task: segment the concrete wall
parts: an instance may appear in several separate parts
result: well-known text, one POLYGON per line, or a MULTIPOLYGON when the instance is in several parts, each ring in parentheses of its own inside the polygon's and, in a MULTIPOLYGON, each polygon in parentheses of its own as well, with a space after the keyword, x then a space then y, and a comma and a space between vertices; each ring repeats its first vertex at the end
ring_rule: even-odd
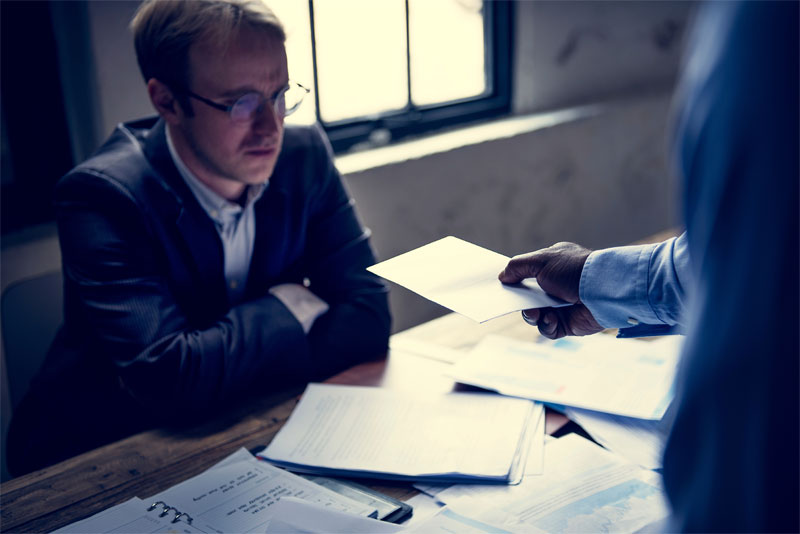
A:
POLYGON ((546 0, 516 2, 516 16, 514 108, 519 114, 550 109, 646 92, 654 88, 669 88, 673 83, 680 62, 683 38, 695 4, 687 1, 580 1, 546 0))

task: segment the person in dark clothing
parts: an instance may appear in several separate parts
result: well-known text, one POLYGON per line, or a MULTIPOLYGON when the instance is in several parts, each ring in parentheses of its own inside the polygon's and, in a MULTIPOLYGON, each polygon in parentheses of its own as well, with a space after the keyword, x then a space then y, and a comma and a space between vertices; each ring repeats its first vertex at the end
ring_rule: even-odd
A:
POLYGON ((390 328, 386 286, 364 269, 375 262, 368 231, 360 224, 352 202, 333 163, 330 145, 319 127, 284 127, 283 119, 299 106, 307 90, 289 80, 282 25, 260 1, 215 0, 200 2, 143 2, 133 21, 137 55, 149 96, 160 117, 122 124, 95 154, 67 174, 57 185, 55 196, 65 289, 65 321, 40 373, 12 418, 7 451, 10 472, 16 476, 153 426, 203 418, 211 411, 250 394, 324 378, 359 362, 385 356, 390 328))

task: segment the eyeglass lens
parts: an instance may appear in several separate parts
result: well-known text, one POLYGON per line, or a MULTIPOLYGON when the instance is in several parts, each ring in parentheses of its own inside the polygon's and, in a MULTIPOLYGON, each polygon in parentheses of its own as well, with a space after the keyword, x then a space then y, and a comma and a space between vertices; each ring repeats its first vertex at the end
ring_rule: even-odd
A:
POLYGON ((232 120, 239 122, 244 122, 252 120, 256 114, 262 111, 267 102, 271 103, 276 114, 280 117, 284 117, 294 112, 301 104, 306 91, 298 86, 293 85, 283 90, 274 97, 270 99, 266 99, 261 95, 257 93, 248 93, 238 98, 231 108, 230 113, 232 120))

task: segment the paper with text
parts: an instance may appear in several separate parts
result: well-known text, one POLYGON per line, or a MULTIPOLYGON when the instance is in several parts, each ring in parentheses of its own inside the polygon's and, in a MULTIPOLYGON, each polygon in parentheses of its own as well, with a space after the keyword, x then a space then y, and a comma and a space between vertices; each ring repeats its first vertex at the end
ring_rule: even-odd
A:
POLYGON ((161 510, 148 511, 148 505, 139 498, 134 498, 100 512, 88 518, 73 523, 53 532, 58 534, 66 533, 83 534, 132 533, 148 534, 153 533, 177 533, 194 534, 204 532, 183 521, 172 522, 173 515, 169 514, 161 515, 161 510))
POLYGON ((368 534, 398 533, 400 532, 434 534, 486 534, 490 533, 503 534, 508 531, 481 522, 448 509, 439 509, 425 520, 408 527, 391 524, 330 510, 311 503, 290 498, 281 500, 275 507, 275 514, 272 521, 266 530, 267 534, 327 534, 331 533, 368 534))
POLYGON ((288 496, 300 498, 333 509, 366 516, 375 513, 374 509, 257 459, 245 451, 241 450, 235 454, 239 458, 250 457, 245 460, 226 460, 204 472, 146 500, 146 502, 162 501, 192 517, 192 526, 206 532, 244 532, 263 531, 271 520, 272 506, 282 498, 288 496))
POLYGON ((555 534, 566 532, 633 532, 663 520, 668 514, 668 507, 658 474, 626 461, 577 435, 571 434, 545 444, 547 463, 545 473, 540 477, 528 477, 518 486, 484 486, 461 484, 454 485, 437 494, 437 498, 454 510, 479 520, 516 532, 546 533, 555 534))
POLYGON ((365 534, 392 534, 402 531, 403 527, 390 523, 335 510, 307 501, 290 497, 286 497, 275 504, 272 518, 266 530, 267 534, 308 534, 317 533, 321 534, 334 533, 365 534))
POLYGON ((369 271, 404 287, 428 299, 476 321, 483 322, 516 311, 525 309, 565 305, 564 301, 546 294, 534 279, 528 279, 517 285, 503 285, 497 277, 511 258, 451 236, 439 240, 367 268, 369 271))
POLYGON ((507 395, 638 418, 658 420, 663 416, 673 397, 673 384, 681 340, 676 336, 669 336, 654 341, 624 340, 602 335, 583 338, 564 338, 552 344, 528 342, 497 336, 487 336, 473 350, 470 355, 454 364, 447 374, 460 382, 492 390, 507 395))
POLYGON ((260 456, 290 469, 327 474, 345 474, 386 478, 424 479, 429 477, 456 480, 472 479, 490 482, 509 482, 525 463, 531 440, 543 406, 524 400, 477 393, 419 394, 369 387, 310 384, 287 422, 260 456))

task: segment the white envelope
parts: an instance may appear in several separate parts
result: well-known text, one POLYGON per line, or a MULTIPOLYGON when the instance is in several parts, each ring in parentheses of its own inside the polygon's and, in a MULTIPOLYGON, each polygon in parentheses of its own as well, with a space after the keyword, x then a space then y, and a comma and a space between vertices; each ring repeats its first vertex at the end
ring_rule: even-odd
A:
POLYGON ((535 279, 528 279, 519 284, 511 285, 502 284, 497 277, 511 258, 451 236, 436 241, 367 268, 371 272, 406 288, 428 299, 476 321, 483 322, 516 311, 533 308, 570 305, 569 303, 545 293, 535 279))

